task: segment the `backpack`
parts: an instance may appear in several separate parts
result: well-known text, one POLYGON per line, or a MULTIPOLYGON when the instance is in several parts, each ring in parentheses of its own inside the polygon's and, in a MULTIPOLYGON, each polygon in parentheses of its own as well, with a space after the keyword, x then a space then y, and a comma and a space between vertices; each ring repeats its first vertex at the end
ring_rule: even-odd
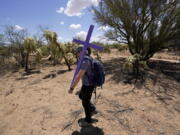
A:
POLYGON ((93 58, 88 56, 89 57, 85 57, 85 59, 87 59, 91 62, 92 72, 93 74, 91 78, 89 77, 87 78, 90 78, 92 80, 93 84, 93 86, 98 87, 102 87, 103 83, 104 85, 105 79, 105 73, 104 68, 102 62, 98 61, 100 60, 94 59, 93 58))

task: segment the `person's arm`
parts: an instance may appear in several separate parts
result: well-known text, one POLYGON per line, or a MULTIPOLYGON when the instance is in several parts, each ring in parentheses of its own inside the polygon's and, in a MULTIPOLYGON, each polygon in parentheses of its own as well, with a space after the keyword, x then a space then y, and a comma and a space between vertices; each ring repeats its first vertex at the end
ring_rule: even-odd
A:
POLYGON ((76 87, 80 80, 84 75, 86 71, 87 70, 83 70, 81 69, 77 75, 74 82, 68 92, 71 93, 72 93, 75 87, 76 87))

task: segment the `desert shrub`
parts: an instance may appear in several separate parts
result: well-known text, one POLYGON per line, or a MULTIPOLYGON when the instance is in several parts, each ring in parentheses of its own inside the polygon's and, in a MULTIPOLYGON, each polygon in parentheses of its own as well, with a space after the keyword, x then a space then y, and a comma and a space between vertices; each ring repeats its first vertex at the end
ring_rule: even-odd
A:
POLYGON ((104 48, 102 52, 105 53, 109 53, 107 54, 111 53, 111 46, 109 45, 103 45, 104 48))
POLYGON ((9 54, 9 47, 1 46, 0 47, 0 65, 2 65, 6 62, 4 61, 7 60, 12 56, 10 52, 9 54))
POLYGON ((40 47, 42 55, 43 56, 47 56, 51 53, 50 50, 50 45, 44 45, 40 47))
POLYGON ((132 72, 136 73, 134 72, 139 72, 139 67, 138 69, 134 68, 137 67, 137 66, 144 69, 148 68, 147 63, 147 61, 138 61, 142 58, 140 58, 141 56, 137 54, 129 56, 126 58, 126 61, 123 66, 123 70, 125 71, 132 72))

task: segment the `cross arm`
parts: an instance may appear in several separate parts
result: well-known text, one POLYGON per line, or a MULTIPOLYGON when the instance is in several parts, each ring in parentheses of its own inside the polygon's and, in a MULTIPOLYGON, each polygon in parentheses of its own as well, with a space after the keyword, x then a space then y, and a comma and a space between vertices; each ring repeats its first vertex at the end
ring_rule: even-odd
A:
POLYGON ((85 45, 86 44, 88 44, 88 48, 89 47, 102 51, 103 49, 103 47, 95 45, 95 44, 88 43, 80 40, 74 39, 73 38, 73 42, 74 42, 85 45))

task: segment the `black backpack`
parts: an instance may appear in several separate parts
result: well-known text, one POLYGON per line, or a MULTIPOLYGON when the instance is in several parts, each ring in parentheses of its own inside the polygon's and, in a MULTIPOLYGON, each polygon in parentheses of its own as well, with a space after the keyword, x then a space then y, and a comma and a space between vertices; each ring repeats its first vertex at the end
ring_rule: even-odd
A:
POLYGON ((93 83, 93 86, 98 87, 102 87, 103 83, 104 85, 105 79, 105 73, 104 68, 102 62, 98 61, 100 60, 94 59, 92 57, 86 56, 85 59, 87 59, 91 62, 92 72, 93 74, 91 79, 93 83))

